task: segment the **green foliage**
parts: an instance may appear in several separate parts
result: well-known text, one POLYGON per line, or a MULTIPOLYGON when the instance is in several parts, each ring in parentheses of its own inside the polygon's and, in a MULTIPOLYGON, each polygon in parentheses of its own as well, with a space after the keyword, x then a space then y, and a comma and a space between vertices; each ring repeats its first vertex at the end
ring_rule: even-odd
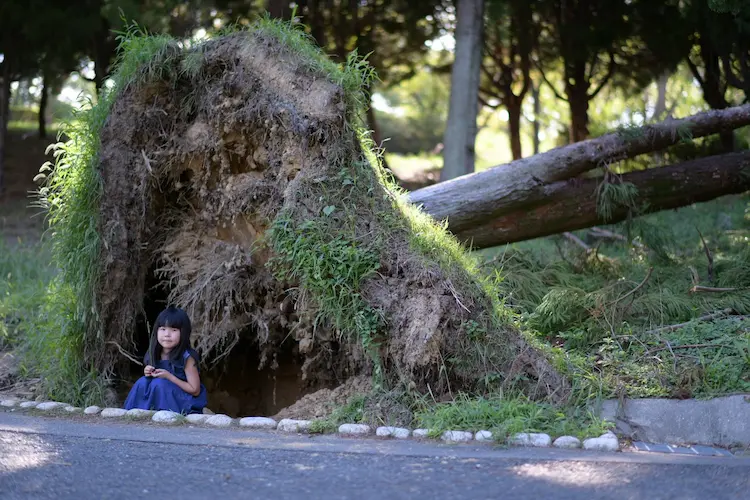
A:
POLYGON ((590 296, 582 289, 575 287, 554 287, 549 290, 536 308, 533 315, 530 319, 529 326, 542 331, 559 331, 578 323, 588 317, 593 304, 590 296))
POLYGON ((445 104, 450 99, 449 82, 446 75, 437 74, 427 67, 411 78, 382 91, 381 94, 391 109, 387 112, 376 110, 376 115, 382 136, 389 139, 385 145, 389 153, 404 154, 415 154, 433 151, 438 144, 442 142, 447 118, 447 108, 445 104))
POLYGON ((21 341, 25 332, 28 332, 30 323, 38 314, 39 308, 54 270, 49 263, 49 257, 47 249, 41 245, 9 245, 0 237, 0 350, 14 345, 21 341))
POLYGON ((390 82, 399 81, 414 73, 428 49, 428 42, 441 34, 438 19, 442 12, 443 3, 439 0, 425 0, 418 2, 383 2, 367 0, 342 4, 319 4, 299 2, 296 12, 309 27, 311 33, 317 37, 317 43, 322 44, 325 52, 341 57, 358 48, 363 55, 373 53, 372 63, 379 74, 390 82))
POLYGON ((56 275, 57 270, 50 262, 49 249, 43 244, 9 246, 0 239, 0 335, 0 350, 9 347, 16 349, 20 360, 20 376, 26 378, 39 378, 42 390, 49 399, 73 402, 79 405, 101 403, 106 385, 98 375, 81 357, 83 350, 81 345, 82 337, 69 333, 82 331, 81 325, 74 324, 75 300, 70 287, 63 285, 56 275))
MULTIPOLYGON (((556 246, 554 237, 504 247, 491 262, 504 278, 499 286, 506 303, 521 314, 526 326, 538 332, 541 337, 565 349, 556 353, 562 371, 568 374, 583 398, 627 394, 633 396, 705 396, 747 390, 750 370, 745 358, 750 346, 749 321, 730 317, 711 321, 697 320, 700 315, 728 309, 747 315, 750 311, 750 291, 746 287, 750 280, 750 222, 744 215, 748 197, 731 197, 674 211, 656 213, 607 228, 634 238, 646 247, 634 247, 620 241, 588 240, 597 249, 588 253, 556 246), (696 284, 736 289, 725 293, 691 293, 690 288, 696 284), (713 283, 708 281, 708 267, 701 233, 713 257, 713 283), (687 326, 673 330, 656 330, 662 325, 677 324, 690 321, 687 326)), ((579 237, 588 239, 587 232, 581 230, 579 237)))
POLYGON ((637 200, 638 190, 636 186, 631 183, 624 182, 622 183, 616 183, 604 181, 597 188, 597 212, 605 221, 611 220, 614 210, 620 207, 626 207, 635 210, 637 206, 637 200))
POLYGON ((380 326, 381 320, 376 311, 369 307, 360 294, 360 287, 363 281, 374 274, 379 267, 379 258, 374 249, 354 240, 349 240, 342 236, 331 238, 331 228, 326 220, 333 212, 325 213, 330 206, 323 209, 324 217, 320 220, 311 220, 296 222, 289 216, 279 215, 268 232, 276 256, 269 263, 276 271, 278 279, 298 282, 315 300, 319 310, 316 325, 325 320, 330 321, 337 330, 347 336, 355 335, 368 352, 374 353, 377 332, 380 326))
POLYGON ((433 436, 438 436, 448 430, 461 430, 470 431, 489 430, 497 440, 503 441, 513 434, 521 432, 544 432, 553 436, 572 435, 582 438, 601 435, 607 430, 608 424, 595 417, 592 413, 580 408, 572 408, 566 409, 531 401, 519 396, 476 397, 460 394, 451 402, 430 404, 419 410, 415 416, 418 427, 430 429, 433 436))
POLYGON ((28 321, 27 328, 20 343, 21 363, 21 376, 26 377, 36 377, 40 379, 40 389, 47 398, 58 401, 64 401, 79 406, 86 406, 92 404, 100 404, 104 401, 108 383, 107 379, 98 372, 94 362, 83 358, 84 348, 84 338, 79 332, 84 331, 84 326, 77 317, 77 299, 71 287, 63 283, 59 277, 50 283, 47 292, 47 298, 36 312, 36 316, 28 321))

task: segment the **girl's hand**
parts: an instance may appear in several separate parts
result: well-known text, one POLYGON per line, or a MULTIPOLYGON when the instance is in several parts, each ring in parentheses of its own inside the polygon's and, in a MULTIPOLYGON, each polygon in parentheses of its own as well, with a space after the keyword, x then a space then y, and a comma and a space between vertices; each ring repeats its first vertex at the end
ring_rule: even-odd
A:
POLYGON ((151 376, 155 378, 159 378, 168 380, 172 380, 173 376, 172 373, 167 370, 159 369, 153 369, 151 372, 151 376))
POLYGON ((144 375, 148 377, 151 376, 153 376, 154 367, 150 365, 146 365, 144 369, 144 375))

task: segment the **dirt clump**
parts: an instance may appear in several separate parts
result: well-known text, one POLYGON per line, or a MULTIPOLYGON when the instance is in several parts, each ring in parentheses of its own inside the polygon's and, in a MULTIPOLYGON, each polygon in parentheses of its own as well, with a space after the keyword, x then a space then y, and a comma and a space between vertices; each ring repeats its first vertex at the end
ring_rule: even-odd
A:
POLYGON ((437 395, 450 391, 490 389, 494 379, 506 384, 520 379, 532 394, 562 400, 569 386, 540 352, 531 349, 507 319, 498 300, 470 267, 470 260, 444 229, 404 202, 386 178, 361 129, 360 114, 369 72, 354 59, 342 68, 330 62, 293 27, 266 21, 249 30, 226 35, 185 50, 176 43, 160 42, 153 55, 118 92, 102 131, 98 167, 102 181, 97 227, 101 238, 96 330, 86 334, 89 341, 103 334, 111 343, 90 342, 87 347, 104 370, 124 366, 118 345, 139 349, 134 332, 154 295, 185 308, 193 320, 194 344, 210 366, 220 367, 240 344, 254 346, 253 369, 278 369, 281 352, 299 366, 300 401, 277 416, 312 416, 323 405, 370 387, 368 380, 405 383, 437 395))
POLYGON ((278 420, 286 418, 295 419, 310 419, 323 418, 327 416, 337 407, 344 405, 350 401, 353 396, 369 393, 372 389, 372 384, 369 378, 360 376, 351 378, 339 386, 333 389, 329 389, 325 388, 306 395, 293 404, 283 409, 272 417, 278 420))

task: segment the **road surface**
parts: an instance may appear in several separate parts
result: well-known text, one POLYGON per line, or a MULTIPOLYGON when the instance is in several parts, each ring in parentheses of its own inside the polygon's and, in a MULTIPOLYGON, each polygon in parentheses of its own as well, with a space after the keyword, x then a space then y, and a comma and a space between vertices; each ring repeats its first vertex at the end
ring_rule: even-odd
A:
POLYGON ((656 499, 750 499, 750 459, 631 453, 604 453, 548 449, 500 449, 491 445, 454 445, 295 435, 185 427, 169 428, 130 423, 97 423, 35 417, 0 412, 0 499, 123 499, 148 498, 211 499, 418 499, 656 499))

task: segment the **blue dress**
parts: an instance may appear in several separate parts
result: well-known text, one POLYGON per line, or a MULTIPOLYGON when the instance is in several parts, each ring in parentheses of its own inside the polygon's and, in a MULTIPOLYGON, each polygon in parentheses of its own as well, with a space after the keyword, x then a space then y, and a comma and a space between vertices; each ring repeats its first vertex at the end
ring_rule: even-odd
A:
MULTIPOLYGON (((183 414, 202 413, 203 408, 207 406, 207 392, 205 387, 202 383, 200 393, 197 397, 189 394, 172 382, 165 379, 144 376, 139 378, 131 389, 124 405, 124 409, 169 410, 183 414)), ((152 366, 155 368, 167 370, 181 380, 186 381, 185 366, 188 358, 193 357, 197 365, 198 357, 196 352, 190 349, 184 352, 181 362, 173 362, 169 360, 161 360, 152 366)))

